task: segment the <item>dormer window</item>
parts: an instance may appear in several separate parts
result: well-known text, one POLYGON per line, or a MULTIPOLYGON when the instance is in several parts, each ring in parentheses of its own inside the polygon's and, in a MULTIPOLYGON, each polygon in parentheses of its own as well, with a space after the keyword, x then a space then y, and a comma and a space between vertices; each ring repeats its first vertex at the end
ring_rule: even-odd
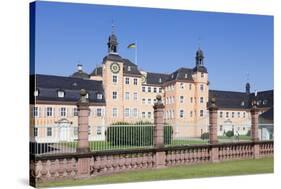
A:
POLYGON ((162 79, 160 77, 159 79, 159 83, 162 83, 162 79))
POLYGON ((261 100, 258 100, 257 103, 257 105, 260 105, 261 104, 261 100))
POLYGON ((188 76, 187 72, 184 76, 186 79, 188 76))
POLYGON ((241 106, 244 106, 245 104, 243 100, 241 103, 241 106))
POLYGON ((65 91, 59 90, 57 93, 58 97, 60 98, 64 98, 65 93, 63 92, 65 91))
POLYGON ((104 96, 100 93, 97 94, 97 99, 101 100, 103 97, 104 96))
POLYGON ((37 97, 39 94, 39 90, 37 88, 34 92, 34 96, 37 97))
POLYGON ((174 78, 174 75, 172 73, 171 78, 174 78))
POLYGON ((128 66, 127 70, 130 71, 131 71, 131 66, 128 66))
POLYGON ((264 100, 263 101, 263 105, 266 105, 268 102, 268 100, 266 99, 264 100))
POLYGON ((85 97, 88 99, 89 98, 89 94, 87 93, 85 97))

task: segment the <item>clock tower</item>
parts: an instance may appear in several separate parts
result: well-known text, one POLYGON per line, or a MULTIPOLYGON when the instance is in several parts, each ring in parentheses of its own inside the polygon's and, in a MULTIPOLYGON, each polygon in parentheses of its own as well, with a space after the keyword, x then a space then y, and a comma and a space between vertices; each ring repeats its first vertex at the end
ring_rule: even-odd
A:
POLYGON ((106 55, 103 59, 103 67, 102 65, 103 72, 102 70, 103 83, 105 94, 106 103, 105 116, 106 123, 107 125, 118 121, 124 121, 123 112, 124 111, 122 106, 124 98, 123 89, 124 82, 123 75, 123 59, 118 53, 117 48, 118 44, 117 37, 112 30, 112 34, 109 36, 107 44, 108 52, 107 57, 106 55))

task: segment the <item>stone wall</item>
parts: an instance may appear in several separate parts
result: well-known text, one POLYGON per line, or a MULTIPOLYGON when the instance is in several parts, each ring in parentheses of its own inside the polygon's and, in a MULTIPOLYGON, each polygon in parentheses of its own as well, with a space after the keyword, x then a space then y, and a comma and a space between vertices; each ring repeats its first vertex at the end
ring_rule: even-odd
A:
POLYGON ((94 177, 100 175, 104 175, 127 171, 145 169, 150 169, 168 167, 179 165, 186 165, 207 163, 241 159, 250 159, 271 156, 273 156, 273 141, 258 141, 256 142, 249 142, 216 144, 188 146, 168 147, 146 149, 134 150, 108 151, 102 152, 76 153, 74 154, 54 155, 32 156, 30 158, 30 177, 31 184, 35 186, 36 183, 47 182, 55 180, 74 179, 84 177, 94 177))

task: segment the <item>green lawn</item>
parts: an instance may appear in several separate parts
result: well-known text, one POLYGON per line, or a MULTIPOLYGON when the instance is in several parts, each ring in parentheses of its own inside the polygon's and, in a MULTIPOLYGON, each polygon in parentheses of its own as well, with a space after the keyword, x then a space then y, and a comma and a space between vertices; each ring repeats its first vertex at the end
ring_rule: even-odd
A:
POLYGON ((72 180, 67 180, 58 182, 45 183, 39 184, 39 187, 69 186, 78 185, 101 184, 116 183, 133 182, 148 181, 159 180, 182 179, 204 177, 224 176, 239 175, 255 174, 266 173, 273 173, 273 158, 264 158, 262 159, 258 159, 229 161, 221 163, 213 163, 196 165, 184 166, 180 166, 169 168, 147 170, 129 171, 131 172, 118 173, 106 176, 100 176, 88 179, 72 180))

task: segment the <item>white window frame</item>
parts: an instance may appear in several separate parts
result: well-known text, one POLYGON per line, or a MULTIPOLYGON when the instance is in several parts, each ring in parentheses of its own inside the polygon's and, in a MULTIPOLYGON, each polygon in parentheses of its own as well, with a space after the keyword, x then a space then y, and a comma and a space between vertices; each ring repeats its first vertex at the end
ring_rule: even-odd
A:
POLYGON ((180 118, 183 118, 184 116, 184 110, 181 109, 179 115, 180 118))
POLYGON ((53 115, 53 107, 47 107, 46 110, 46 116, 48 117, 52 117, 53 115))
POLYGON ((57 94, 58 98, 64 98, 65 94, 65 92, 60 90, 56 92, 58 93, 57 94))
POLYGON ((125 79, 125 84, 129 85, 130 83, 130 79, 131 78, 127 77, 125 79))
POLYGON ((135 92, 133 94, 133 100, 138 100, 138 94, 139 93, 135 92))
POLYGON ((101 100, 103 97, 104 96, 100 93, 97 94, 97 99, 101 100))
POLYGON ((67 115, 67 108, 65 107, 61 107, 60 110, 60 117, 66 117, 67 115))
POLYGON ((32 117, 39 117, 39 107, 35 106, 32 108, 32 117))
POLYGON ((112 75, 112 83, 117 84, 118 82, 118 76, 116 75, 112 75))
POLYGON ((138 85, 138 79, 136 78, 133 79, 133 84, 136 85, 138 85))
POLYGON ((52 132, 52 127, 48 127, 46 128, 47 130, 46 136, 48 137, 52 137, 53 131, 52 132))
POLYGON ((130 93, 129 92, 125 92, 125 100, 129 100, 130 98, 130 93))
POLYGON ((112 117, 117 117, 118 115, 118 109, 117 108, 113 108, 112 111, 112 117))
POLYGON ((142 86, 142 92, 146 92, 146 87, 144 86, 142 86))
POLYGON ((204 111, 202 110, 200 110, 200 117, 203 117, 204 115, 204 111))
POLYGON ((180 103, 184 103, 184 96, 180 96, 180 103))
POLYGON ((96 111, 96 116, 98 117, 102 117, 102 109, 101 108, 97 108, 96 111))
POLYGON ((129 108, 125 108, 124 113, 124 117, 129 117, 130 115, 130 109, 129 108))
POLYGON ((204 98, 202 97, 200 97, 200 103, 204 103, 204 98))

